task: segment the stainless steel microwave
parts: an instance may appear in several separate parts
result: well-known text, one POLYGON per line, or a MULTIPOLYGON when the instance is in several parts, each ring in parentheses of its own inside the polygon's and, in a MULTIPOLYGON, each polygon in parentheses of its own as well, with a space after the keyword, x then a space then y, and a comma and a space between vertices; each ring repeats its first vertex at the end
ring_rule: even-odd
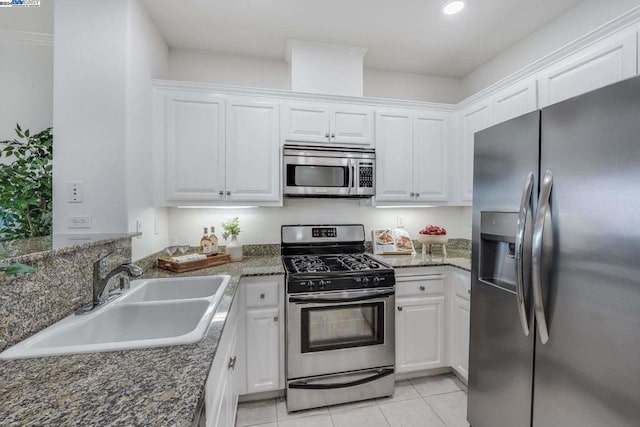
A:
POLYGON ((364 148, 338 147, 298 145, 284 145, 283 152, 284 185, 283 190, 284 195, 290 197, 326 197, 365 198, 375 196, 375 150, 364 148))

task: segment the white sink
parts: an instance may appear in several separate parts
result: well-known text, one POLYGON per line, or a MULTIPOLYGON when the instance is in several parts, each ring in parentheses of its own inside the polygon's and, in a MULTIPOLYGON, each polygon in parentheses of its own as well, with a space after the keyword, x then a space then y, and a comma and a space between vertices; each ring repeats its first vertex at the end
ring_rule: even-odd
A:
POLYGON ((90 314, 80 316, 73 314, 1 353, 0 359, 17 359, 68 354, 87 353, 168 346, 194 343, 201 340, 211 320, 224 291, 230 280, 230 276, 203 276, 203 277, 168 279, 149 279, 132 281, 131 290, 126 292, 123 296, 90 314))
POLYGON ((206 298, 214 296, 224 281, 228 281, 228 276, 208 276, 204 277, 175 278, 138 280, 132 282, 131 292, 124 296, 127 302, 138 301, 148 301, 179 300, 197 298, 206 298))

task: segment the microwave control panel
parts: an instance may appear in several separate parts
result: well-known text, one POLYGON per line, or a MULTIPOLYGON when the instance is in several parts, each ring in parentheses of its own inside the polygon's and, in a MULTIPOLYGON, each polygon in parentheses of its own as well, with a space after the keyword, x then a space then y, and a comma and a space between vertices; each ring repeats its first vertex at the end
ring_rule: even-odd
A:
POLYGON ((359 168, 359 188, 373 188, 373 163, 360 163, 359 168))

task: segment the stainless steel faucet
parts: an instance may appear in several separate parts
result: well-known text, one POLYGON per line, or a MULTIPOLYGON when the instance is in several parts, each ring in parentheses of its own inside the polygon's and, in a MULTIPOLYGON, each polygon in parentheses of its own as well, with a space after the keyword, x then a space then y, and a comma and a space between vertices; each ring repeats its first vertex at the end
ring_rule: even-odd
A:
POLYGON ((121 264, 109 272, 107 268, 107 259, 113 253, 110 253, 94 262, 93 267, 93 292, 92 303, 78 309, 75 313, 78 315, 87 314, 103 306, 109 302, 109 289, 108 284, 111 278, 120 273, 126 273, 126 279, 121 281, 121 289, 124 290, 128 288, 128 281, 129 277, 140 277, 144 272, 139 266, 129 263, 125 263, 121 264))

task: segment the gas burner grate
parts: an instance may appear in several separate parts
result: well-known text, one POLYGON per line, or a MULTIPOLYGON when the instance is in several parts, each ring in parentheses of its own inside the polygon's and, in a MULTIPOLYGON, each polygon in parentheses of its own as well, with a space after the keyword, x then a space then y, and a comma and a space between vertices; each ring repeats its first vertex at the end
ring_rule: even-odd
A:
POLYGON ((347 270, 352 271, 358 271, 371 270, 380 268, 379 264, 363 255, 359 255, 342 255, 337 258, 339 263, 343 265, 347 270))
POLYGON ((300 273, 323 272, 329 272, 330 270, 328 266, 317 256, 299 256, 292 259, 291 263, 296 272, 300 273))

